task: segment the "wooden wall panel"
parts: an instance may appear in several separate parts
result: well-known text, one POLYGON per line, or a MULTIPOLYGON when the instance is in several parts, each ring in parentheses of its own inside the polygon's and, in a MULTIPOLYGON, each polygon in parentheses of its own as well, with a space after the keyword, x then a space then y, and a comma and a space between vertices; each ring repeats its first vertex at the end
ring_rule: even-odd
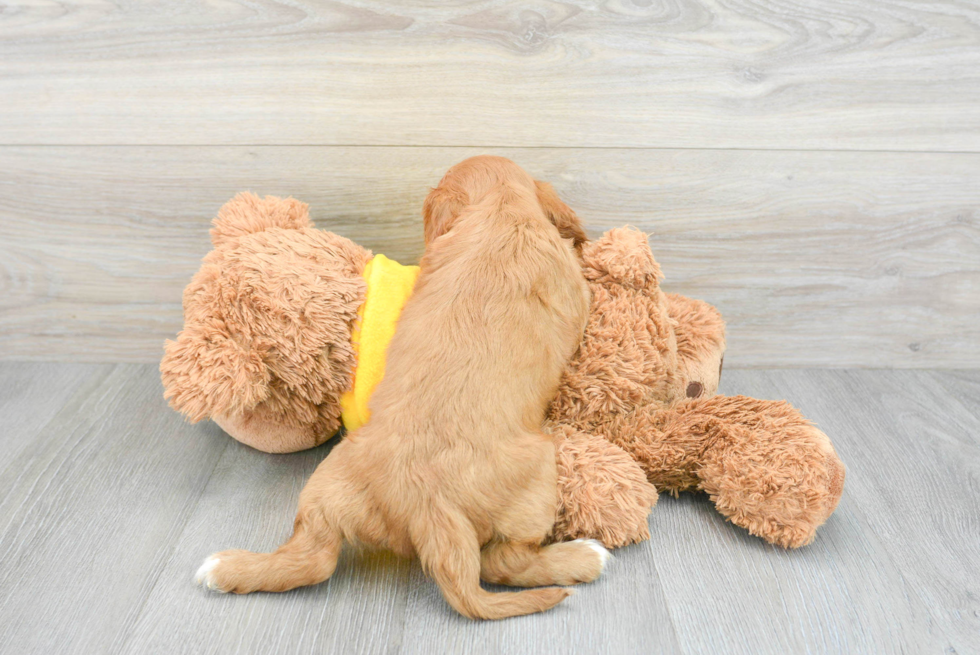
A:
POLYGON ((413 3, 360 0, 329 2, 99 2, 14 0, 0 14, 0 144, 222 144, 655 147, 967 151, 980 149, 980 6, 968 0, 883 0, 874 2, 765 0, 757 1, 646 0, 413 3))
POLYGON ((549 180, 584 219, 594 237, 610 227, 632 224, 652 234, 652 247, 667 276, 664 287, 716 303, 729 321, 729 366, 819 366, 978 367, 980 357, 980 154, 632 149, 501 149, 394 147, 105 147, 0 147, 0 359, 150 362, 160 357, 162 341, 181 327, 180 293, 208 249, 207 224, 221 204, 239 190, 294 196, 308 202, 317 224, 408 263, 418 258, 422 245, 419 211, 425 194, 451 163, 487 151, 511 157, 541 179, 549 180))

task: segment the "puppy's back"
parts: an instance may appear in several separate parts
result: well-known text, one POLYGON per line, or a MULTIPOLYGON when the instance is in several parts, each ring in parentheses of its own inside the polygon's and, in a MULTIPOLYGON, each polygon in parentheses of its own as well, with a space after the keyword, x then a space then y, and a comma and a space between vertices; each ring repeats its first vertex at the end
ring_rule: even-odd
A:
POLYGON ((489 191, 482 201, 463 210, 450 233, 429 245, 413 298, 405 309, 389 349, 389 369, 372 402, 372 413, 397 415, 403 428, 407 412, 427 434, 440 425, 462 423, 473 429, 492 424, 498 430, 538 428, 543 420, 545 406, 556 390, 561 371, 579 343, 589 306, 588 290, 574 254, 542 212, 532 189, 505 181, 489 191))

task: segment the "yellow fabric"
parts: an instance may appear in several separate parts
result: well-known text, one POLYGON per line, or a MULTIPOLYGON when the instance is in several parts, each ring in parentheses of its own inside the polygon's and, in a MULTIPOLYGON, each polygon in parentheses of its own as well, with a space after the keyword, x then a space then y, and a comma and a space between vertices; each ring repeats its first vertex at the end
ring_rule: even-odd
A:
POLYGON ((419 272, 419 266, 404 266, 380 254, 373 257, 365 267, 363 275, 367 283, 366 299, 358 311, 359 318, 352 332, 352 344, 358 360, 355 368, 353 387, 341 397, 342 420, 347 430, 352 431, 364 425, 369 420, 368 400, 384 374, 386 349, 395 331, 398 318, 405 303, 411 295, 419 272))

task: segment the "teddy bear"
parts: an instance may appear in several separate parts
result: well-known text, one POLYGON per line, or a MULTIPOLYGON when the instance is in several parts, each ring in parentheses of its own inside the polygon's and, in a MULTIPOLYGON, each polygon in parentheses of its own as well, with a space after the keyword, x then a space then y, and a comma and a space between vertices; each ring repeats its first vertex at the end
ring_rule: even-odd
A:
MULTIPOLYGON (((648 516, 660 492, 705 491, 725 518, 769 542, 790 548, 806 545, 835 508, 843 489, 844 469, 828 438, 786 402, 716 395, 725 347, 723 320, 709 304, 660 290, 661 272, 642 231, 620 227, 580 246, 583 271, 592 293, 591 314, 579 350, 567 366, 545 427, 554 437, 559 478, 559 501, 552 541, 591 537, 612 548, 649 539, 648 516)), ((298 201, 241 193, 221 208, 211 230, 213 248, 183 294, 185 324, 175 341, 167 341, 160 369, 167 400, 193 423, 209 417, 236 440, 267 453, 287 453, 317 446, 345 429, 354 429, 368 418, 367 398, 383 372, 383 349, 396 326, 398 311, 410 294, 418 267, 402 266, 343 237, 313 227, 306 205, 298 201)))
POLYGON ((828 437, 787 402, 717 395, 725 351, 724 322, 716 309, 705 302, 661 291, 662 274, 642 231, 617 227, 583 248, 583 270, 592 293, 590 316, 580 348, 567 367, 547 418, 555 425, 593 435, 599 435, 628 453, 660 492, 704 491, 725 518, 770 542, 790 549, 806 545, 835 509, 843 491, 845 470, 828 437))

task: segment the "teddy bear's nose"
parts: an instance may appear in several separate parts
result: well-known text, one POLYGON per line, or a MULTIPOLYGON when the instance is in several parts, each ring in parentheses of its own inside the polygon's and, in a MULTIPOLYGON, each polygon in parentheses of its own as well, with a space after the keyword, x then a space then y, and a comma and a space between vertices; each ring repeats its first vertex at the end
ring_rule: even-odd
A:
POLYGON ((689 383, 686 390, 686 394, 688 398, 695 398, 700 397, 703 392, 703 383, 694 381, 689 383))

